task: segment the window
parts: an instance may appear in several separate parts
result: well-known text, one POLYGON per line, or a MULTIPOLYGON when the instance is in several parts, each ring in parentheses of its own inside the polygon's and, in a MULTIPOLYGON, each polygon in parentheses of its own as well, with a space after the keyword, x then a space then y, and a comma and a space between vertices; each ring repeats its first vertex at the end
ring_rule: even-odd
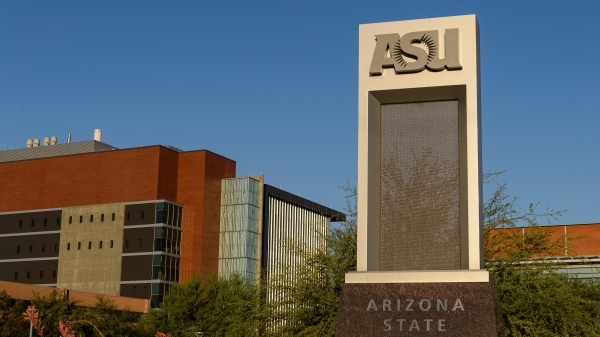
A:
POLYGON ((44 226, 47 226, 48 223, 47 218, 44 218, 44 226))
POLYGON ((53 279, 56 279, 57 273, 56 275, 56 270, 53 270, 53 279))
POLYGON ((18 278, 18 272, 15 272, 14 277, 15 280, 19 279, 18 278))
POLYGON ((43 279, 43 271, 40 271, 40 279, 43 279))
POLYGON ((140 239, 139 242, 139 247, 142 247, 143 245, 143 239, 140 239))
POLYGON ((80 214, 79 223, 82 223, 83 221, 83 216, 81 215, 80 214))
POLYGON ((55 252, 58 252, 59 248, 59 245, 57 244, 55 244, 54 249, 55 252))
POLYGON ((144 215, 145 215, 143 210, 142 212, 141 210, 141 219, 144 219, 144 215))
POLYGON ((45 252, 45 244, 42 244, 42 252, 45 252))
POLYGON ((112 213, 112 221, 115 221, 115 213, 112 213))
POLYGON ((130 212, 127 212, 127 220, 130 220, 130 212))
POLYGON ((67 243, 67 250, 70 250, 70 243, 67 243))
POLYGON ((103 242, 101 241, 99 241, 99 247, 101 250, 103 246, 103 242))
POLYGON ((91 240, 88 244, 88 249, 91 249, 92 248, 92 244, 91 240))
POLYGON ((135 299, 136 286, 133 286, 133 296, 135 299))
POLYGON ((33 251, 33 247, 31 244, 29 247, 29 253, 32 253, 33 251))
POLYGON ((56 223, 56 224, 60 226, 61 224, 61 219, 62 218, 58 217, 56 223))
POLYGON ((72 216, 69 216, 69 224, 72 224, 72 216))
POLYGON ((114 244, 113 240, 110 240, 110 248, 113 248, 114 244))
POLYGON ((19 220, 19 228, 22 228, 22 224, 23 224, 22 220, 19 220))
POLYGON ((81 248, 81 242, 78 242, 78 248, 76 249, 80 250, 81 248))
POLYGON ((27 275, 27 279, 30 279, 30 273, 28 270, 27 275))
POLYGON ((34 227, 35 223, 35 219, 32 219, 31 222, 31 227, 34 227))
POLYGON ((125 248, 128 248, 128 240, 129 239, 125 240, 125 248))
POLYGON ((94 219, 94 216, 92 215, 90 215, 90 223, 93 223, 94 219))
POLYGON ((101 214, 101 222, 104 222, 104 214, 101 214))

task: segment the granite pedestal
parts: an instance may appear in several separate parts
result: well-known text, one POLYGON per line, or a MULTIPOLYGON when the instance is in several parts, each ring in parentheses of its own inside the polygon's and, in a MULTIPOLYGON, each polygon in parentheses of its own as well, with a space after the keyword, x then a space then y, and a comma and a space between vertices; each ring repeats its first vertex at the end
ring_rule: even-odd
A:
POLYGON ((335 335, 339 337, 352 336, 456 336, 493 337, 502 336, 501 313, 496 304, 493 284, 489 282, 446 282, 442 283, 345 283, 343 287, 335 335))

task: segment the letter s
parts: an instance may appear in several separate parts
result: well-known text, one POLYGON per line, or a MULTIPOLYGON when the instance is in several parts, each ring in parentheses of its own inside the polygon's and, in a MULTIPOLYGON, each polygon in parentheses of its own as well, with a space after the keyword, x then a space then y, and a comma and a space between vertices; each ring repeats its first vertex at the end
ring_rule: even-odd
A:
POLYGON ((386 327, 387 328, 382 331, 391 331, 392 328, 390 324, 389 324, 391 321, 391 319, 386 319, 385 321, 384 319, 384 324, 386 327))

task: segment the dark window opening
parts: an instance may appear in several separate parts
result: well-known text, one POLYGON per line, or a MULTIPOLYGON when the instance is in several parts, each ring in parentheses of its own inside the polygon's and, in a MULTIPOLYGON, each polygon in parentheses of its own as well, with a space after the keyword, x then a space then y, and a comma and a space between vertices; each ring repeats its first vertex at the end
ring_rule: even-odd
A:
POLYGON ((45 244, 42 244, 42 252, 45 252, 45 244))
POLYGON ((29 247, 29 253, 32 253, 33 251, 33 247, 31 244, 29 247))
POLYGON ((110 240, 110 248, 113 248, 114 244, 113 240, 110 240))
POLYGON ((32 219, 31 222, 31 227, 34 227, 35 225, 35 219, 32 219))
POLYGON ((61 219, 62 218, 58 217, 56 223, 57 225, 61 225, 61 219))
POLYGON ((103 247, 103 241, 99 241, 99 248, 102 249, 103 247))
POLYGON ((128 248, 128 240, 129 239, 125 240, 125 248, 128 248))
POLYGON ((30 273, 28 270, 27 275, 27 279, 30 279, 30 273))
POLYGON ((53 270, 53 279, 56 279, 57 273, 56 275, 56 270, 53 270))
POLYGON ((19 279, 18 278, 18 272, 15 272, 14 277, 15 280, 19 279))
POLYGON ((59 245, 57 244, 55 244, 54 249, 55 252, 58 252, 59 248, 59 245))
POLYGON ((17 246, 17 254, 20 254, 20 246, 17 246))
POLYGON ((69 224, 72 224, 72 216, 69 216, 69 224))
POLYGON ((133 286, 133 296, 135 299, 136 286, 133 286))
POLYGON ((140 239, 139 242, 139 247, 142 247, 143 245, 143 239, 140 239))
POLYGON ((81 242, 78 242, 78 250, 82 249, 81 248, 81 242))
POLYGON ((70 243, 67 243, 67 250, 70 250, 70 243))
POLYGON ((83 221, 83 216, 81 215, 80 214, 79 223, 82 223, 83 221))
POLYGON ((101 214, 101 222, 104 222, 104 214, 101 214))
POLYGON ((23 224, 21 219, 20 221, 19 219, 19 228, 22 228, 22 224, 23 224))
POLYGON ((47 226, 48 223, 47 218, 44 218, 44 226, 47 226))
POLYGON ((130 220, 130 212, 127 212, 127 220, 130 220))
POLYGON ((112 213, 112 221, 115 221, 115 213, 112 213))
POLYGON ((90 215, 90 223, 93 223, 94 219, 94 216, 92 215, 90 215))
POLYGON ((92 244, 91 240, 88 244, 88 249, 91 249, 92 248, 92 244))
POLYGON ((43 271, 40 271, 40 279, 43 279, 43 271))
POLYGON ((141 211, 141 219, 144 219, 145 217, 144 211, 141 211))

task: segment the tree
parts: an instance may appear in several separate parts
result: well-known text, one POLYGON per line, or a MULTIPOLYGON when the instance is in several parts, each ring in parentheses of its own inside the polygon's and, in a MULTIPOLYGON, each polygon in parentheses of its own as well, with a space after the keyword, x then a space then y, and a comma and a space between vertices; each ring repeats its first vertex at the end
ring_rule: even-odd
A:
POLYGON ((505 336, 600 336, 600 290, 592 283, 585 283, 580 280, 558 272, 563 265, 552 259, 542 258, 561 255, 565 244, 572 246, 575 238, 561 237, 553 240, 549 231, 538 223, 540 219, 549 221, 558 217, 564 212, 548 208, 538 213, 539 204, 530 203, 525 211, 517 206, 518 198, 510 198, 507 193, 507 185, 498 183, 495 179, 502 172, 485 175, 485 182, 496 184, 496 189, 484 206, 484 231, 486 267, 494 277, 501 304, 505 336), (516 227, 520 224, 525 224, 524 228, 516 227))
POLYGON ((234 275, 227 278, 220 278, 215 275, 205 275, 197 274, 182 284, 176 284, 172 286, 170 292, 166 294, 161 305, 162 311, 154 310, 143 316, 141 323, 143 333, 154 335, 157 331, 170 334, 174 337, 188 337, 191 333, 202 331, 208 336, 249 336, 256 335, 259 330, 262 321, 260 288, 252 284, 238 275, 234 275))
POLYGON ((286 247, 303 263, 298 266, 295 262, 279 261, 281 266, 279 274, 266 276, 263 287, 269 289, 275 293, 286 294, 278 299, 272 300, 265 304, 268 312, 266 334, 277 336, 334 336, 338 310, 342 287, 347 272, 356 270, 356 199, 357 193, 356 186, 351 186, 349 182, 342 189, 347 192, 346 203, 347 220, 332 228, 328 237, 324 238, 326 245, 316 250, 297 244, 291 244, 286 247), (295 282, 289 282, 288 273, 293 273, 297 276, 295 282))
POLYGON ((27 305, 24 301, 10 298, 5 290, 0 292, 0 336, 21 337, 25 337, 29 336, 29 322, 25 321, 22 314, 27 310, 27 305))

